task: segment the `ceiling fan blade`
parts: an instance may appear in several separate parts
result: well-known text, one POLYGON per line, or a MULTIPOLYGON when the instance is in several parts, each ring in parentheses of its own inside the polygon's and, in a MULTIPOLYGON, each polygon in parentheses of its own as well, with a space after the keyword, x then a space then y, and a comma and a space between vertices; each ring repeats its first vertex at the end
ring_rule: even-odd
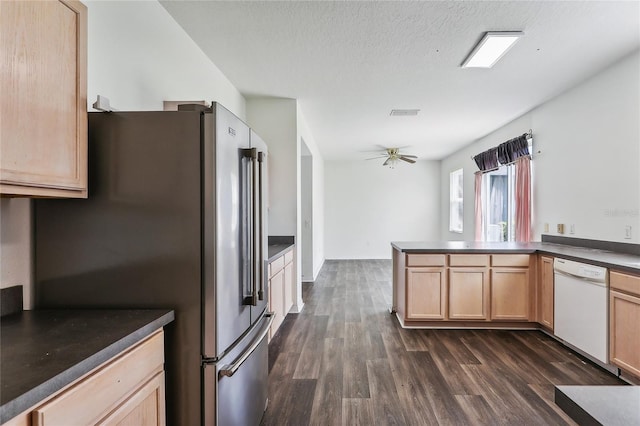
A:
POLYGON ((406 158, 406 156, 401 156, 397 158, 399 158, 399 159, 412 164, 416 162, 416 161, 409 158, 406 158))
POLYGON ((417 159, 418 157, 414 155, 402 154, 401 155, 401 156, 409 158, 415 158, 417 159))
POLYGON ((389 162, 391 159, 389 158, 387 158, 383 164, 383 166, 386 166, 389 162))
POLYGON ((370 160, 384 158, 389 157, 386 155, 379 155, 379 156, 368 158, 365 160, 370 160))

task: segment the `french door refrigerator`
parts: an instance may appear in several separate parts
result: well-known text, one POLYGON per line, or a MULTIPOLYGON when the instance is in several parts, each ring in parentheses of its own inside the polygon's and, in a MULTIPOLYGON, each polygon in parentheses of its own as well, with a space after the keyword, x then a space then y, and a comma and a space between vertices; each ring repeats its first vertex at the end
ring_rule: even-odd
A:
POLYGON ((248 126, 219 104, 214 103, 211 108, 187 111, 89 113, 89 198, 85 200, 35 200, 34 207, 35 276, 35 308, 173 308, 177 319, 166 328, 166 392, 168 425, 258 425, 267 404, 266 386, 268 370, 266 337, 272 318, 267 309, 264 261, 266 250, 266 145, 248 126))

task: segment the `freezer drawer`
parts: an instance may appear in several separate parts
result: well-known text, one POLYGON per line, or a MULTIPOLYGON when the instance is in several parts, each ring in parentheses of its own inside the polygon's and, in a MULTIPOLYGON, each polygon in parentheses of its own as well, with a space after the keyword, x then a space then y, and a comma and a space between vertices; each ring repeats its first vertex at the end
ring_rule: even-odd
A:
POLYGON ((267 404, 268 352, 268 345, 266 336, 273 319, 273 315, 267 314, 257 325, 254 332, 249 333, 242 341, 216 363, 204 364, 204 417, 206 426, 232 426, 259 425, 267 404))

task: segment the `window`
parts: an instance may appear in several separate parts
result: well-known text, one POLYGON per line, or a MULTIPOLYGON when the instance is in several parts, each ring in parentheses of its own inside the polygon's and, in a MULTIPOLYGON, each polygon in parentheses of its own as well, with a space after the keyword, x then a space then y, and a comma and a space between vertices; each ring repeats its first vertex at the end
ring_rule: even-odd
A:
POLYGON ((450 232, 463 233, 463 169, 459 169, 450 173, 450 209, 449 228, 450 232))
POLYGON ((484 220, 483 227, 483 240, 492 242, 515 241, 515 198, 514 194, 515 182, 515 167, 512 165, 508 165, 483 175, 482 189, 483 215, 484 220))

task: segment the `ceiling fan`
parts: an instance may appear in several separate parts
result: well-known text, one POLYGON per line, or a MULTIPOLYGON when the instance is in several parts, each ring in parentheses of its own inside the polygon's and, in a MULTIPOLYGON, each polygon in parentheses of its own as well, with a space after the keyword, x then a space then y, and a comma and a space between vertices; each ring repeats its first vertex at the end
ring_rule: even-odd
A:
POLYGON ((367 160, 386 158, 382 165, 387 166, 388 165, 393 168, 398 160, 401 160, 408 163, 412 164, 416 162, 417 156, 413 155, 406 154, 400 153, 400 148, 392 148, 382 147, 385 152, 376 157, 368 158, 367 160))

